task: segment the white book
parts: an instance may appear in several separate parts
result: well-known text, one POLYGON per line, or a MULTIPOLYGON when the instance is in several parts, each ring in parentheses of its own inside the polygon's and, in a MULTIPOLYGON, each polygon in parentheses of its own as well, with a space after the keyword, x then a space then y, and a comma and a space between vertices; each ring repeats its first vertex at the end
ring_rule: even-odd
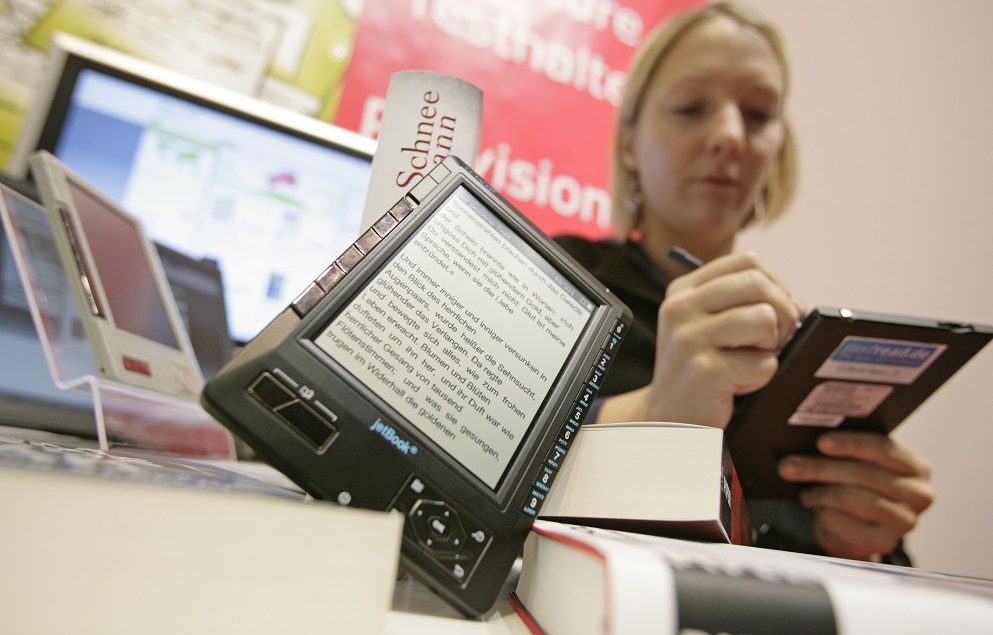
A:
POLYGON ((539 514, 540 518, 674 537, 750 544, 751 527, 747 510, 722 430, 718 428, 676 423, 614 423, 582 426, 576 435, 562 469, 553 482, 539 514))
POLYGON ((373 160, 369 187, 362 217, 362 230, 369 228, 394 205, 436 165, 449 155, 457 157, 471 167, 475 159, 480 141, 483 94, 478 87, 462 79, 434 71, 408 70, 394 73, 390 78, 373 160))
POLYGON ((551 634, 738 633, 873 634, 989 633, 993 620, 993 581, 913 569, 725 544, 696 542, 542 521, 536 522, 525 546, 522 570, 516 593, 517 609, 535 632, 551 634))
POLYGON ((172 460, 159 463, 135 457, 112 457, 101 452, 36 444, 33 455, 7 439, 0 446, 0 497, 5 553, 0 571, 0 633, 376 633, 384 630, 396 581, 402 525, 400 515, 353 509, 311 500, 237 474, 172 460))

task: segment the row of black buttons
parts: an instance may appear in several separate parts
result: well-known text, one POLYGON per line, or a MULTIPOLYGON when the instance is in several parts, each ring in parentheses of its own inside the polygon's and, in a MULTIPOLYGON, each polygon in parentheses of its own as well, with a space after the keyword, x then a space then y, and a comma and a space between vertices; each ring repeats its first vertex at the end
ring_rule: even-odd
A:
POLYGON ((415 206, 429 194, 443 179, 451 174, 450 169, 442 163, 436 166, 415 186, 356 241, 296 298, 291 305, 295 312, 302 318, 313 309, 348 272, 361 262, 363 258, 405 219, 413 211, 415 206))
POLYGON ((601 349, 598 360, 589 373, 585 382, 580 389, 555 442, 547 454, 535 480, 521 507, 522 512, 532 517, 536 517, 556 475, 559 471, 573 439, 583 422, 602 384, 603 379, 612 363, 626 331, 626 323, 616 320, 601 349))

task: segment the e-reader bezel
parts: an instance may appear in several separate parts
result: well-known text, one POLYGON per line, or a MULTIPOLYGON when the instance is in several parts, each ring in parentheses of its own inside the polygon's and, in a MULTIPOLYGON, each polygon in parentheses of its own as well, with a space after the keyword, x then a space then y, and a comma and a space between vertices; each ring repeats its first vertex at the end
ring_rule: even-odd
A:
POLYGON ((549 485, 575 434, 599 387, 604 356, 611 360, 630 318, 630 310, 459 160, 450 156, 341 256, 224 369, 204 386, 203 406, 276 467, 317 498, 373 509, 396 509, 407 516, 402 553, 403 564, 464 614, 477 615, 491 607, 519 551, 544 496, 540 488, 549 485), (312 341, 334 317, 385 266, 460 186, 469 190, 484 206, 594 304, 592 313, 496 487, 491 487, 431 440, 390 405, 328 358, 312 341), (463 581, 447 576, 412 525, 419 506, 436 498, 455 509, 465 526, 484 530, 490 536, 463 581), (303 402, 336 429, 328 443, 307 439, 273 413, 287 406, 269 407, 253 396, 263 380, 269 391, 274 376, 279 390, 289 390, 293 409, 303 402), (430 494, 409 501, 411 478, 420 481, 430 494), (369 430, 382 420, 393 431, 369 430), (416 445, 417 454, 402 451, 416 445))

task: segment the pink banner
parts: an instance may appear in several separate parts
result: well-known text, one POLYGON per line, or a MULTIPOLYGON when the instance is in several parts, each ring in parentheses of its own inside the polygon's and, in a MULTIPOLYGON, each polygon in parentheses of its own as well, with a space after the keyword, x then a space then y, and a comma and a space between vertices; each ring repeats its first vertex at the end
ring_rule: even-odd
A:
POLYGON ((483 91, 483 122, 480 152, 473 162, 477 171, 548 234, 573 233, 595 238, 610 235, 609 169, 615 113, 632 53, 648 31, 662 19, 687 8, 704 4, 701 0, 630 0, 624 4, 611 0, 366 0, 356 36, 353 58, 344 79, 344 88, 335 123, 375 137, 390 75, 399 70, 429 70, 453 75, 478 85, 483 91))

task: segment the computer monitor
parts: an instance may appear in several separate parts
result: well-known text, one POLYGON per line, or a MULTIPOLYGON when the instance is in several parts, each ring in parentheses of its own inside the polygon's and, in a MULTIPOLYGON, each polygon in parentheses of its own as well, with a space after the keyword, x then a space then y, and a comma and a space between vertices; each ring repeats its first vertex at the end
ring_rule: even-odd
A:
POLYGON ((224 300, 225 294, 222 276, 216 262, 208 259, 197 259, 155 242, 156 249, 204 378, 208 379, 218 372, 233 356, 232 342, 226 328, 228 321, 224 300))
POLYGON ((54 37, 49 71, 8 168, 15 177, 26 177, 28 157, 38 149, 47 150, 141 220, 150 239, 194 258, 208 258, 217 262, 224 276, 230 337, 239 344, 252 338, 330 261, 358 237, 375 141, 321 121, 219 88, 76 38, 60 35, 54 37))

